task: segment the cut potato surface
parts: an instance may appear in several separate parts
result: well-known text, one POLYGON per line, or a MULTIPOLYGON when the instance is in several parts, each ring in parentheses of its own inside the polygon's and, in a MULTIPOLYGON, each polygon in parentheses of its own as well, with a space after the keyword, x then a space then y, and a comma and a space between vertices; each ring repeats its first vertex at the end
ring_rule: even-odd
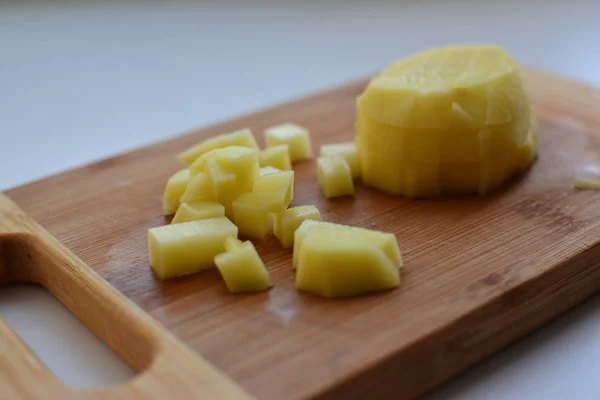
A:
POLYGON ((220 217, 225 216, 225 210, 222 205, 214 201, 201 201, 194 201, 187 203, 182 203, 179 207, 171 223, 174 224, 220 217))
POLYGON ((319 220, 321 219, 319 210, 313 205, 309 205, 307 206, 299 206, 290 208, 275 215, 274 232, 275 235, 283 247, 286 248, 292 247, 294 243, 294 234, 298 227, 306 220, 319 220))
POLYGON ((265 140, 268 147, 271 147, 279 145, 286 145, 288 146, 291 162, 298 162, 312 157, 312 147, 310 134, 307 129, 298 125, 290 123, 285 123, 280 125, 274 126, 265 130, 265 140))
POLYGON ((176 212, 176 211, 179 206, 181 197, 184 193, 190 180, 190 171, 187 169, 183 169, 178 171, 170 177, 164 190, 162 202, 164 215, 170 215, 176 212))
POLYGON ((259 147, 251 130, 249 129, 243 129, 233 132, 219 135, 204 140, 197 145, 190 148, 179 154, 178 155, 179 160, 187 165, 191 165, 198 157, 212 150, 232 146, 237 146, 246 147, 258 150, 259 147))
POLYGON ((266 208, 269 212, 276 213, 284 211, 289 205, 293 199, 294 171, 282 171, 276 173, 268 174, 260 177, 255 180, 252 192, 254 199, 264 204, 266 208))
POLYGON ((292 167, 291 164, 290 154, 288 145, 276 145, 263 150, 260 154, 259 159, 259 163, 260 167, 273 167, 283 171, 291 170, 292 167))
POLYGON ((253 292, 266 290, 272 287, 270 276, 265 266, 252 243, 248 241, 241 243, 231 241, 228 250, 224 253, 220 254, 215 257, 215 263, 222 276, 229 291, 235 293, 253 292))
POLYGON ((305 220, 295 232, 294 237, 293 268, 296 268, 298 263, 297 257, 303 245, 304 240, 310 237, 316 237, 321 238, 326 241, 335 240, 367 243, 378 248, 389 258, 393 265, 400 269, 403 265, 401 255, 395 235, 388 233, 368 229, 337 224, 328 222, 312 220, 305 220))
POLYGON ((303 245, 300 249, 296 248, 293 253, 299 252, 296 276, 296 287, 301 290, 329 298, 353 296, 365 293, 397 287, 400 282, 399 270, 380 248, 370 243, 359 240, 340 240, 332 237, 312 236, 304 241, 303 245))
POLYGON ((224 217, 216 218, 158 227, 148 230, 148 243, 150 264, 161 279, 165 279, 195 273, 214 266, 214 257, 224 251, 224 242, 229 236, 237 237, 238 229, 231 221, 224 217))
POLYGON ((252 193, 244 193, 233 201, 232 205, 234 220, 239 229, 240 234, 253 239, 261 239, 273 231, 273 215, 269 210, 265 203, 264 203, 252 193))
POLYGON ((273 167, 267 166, 268 167, 263 167, 259 169, 259 176, 263 176, 271 174, 276 173, 282 172, 282 170, 273 167))
POLYGON ((580 176, 576 178, 574 186, 575 188, 583 190, 600 190, 600 178, 593 178, 580 176))
POLYGON ((185 203, 194 201, 207 200, 213 200, 214 196, 212 183, 210 177, 207 173, 200 173, 192 178, 189 183, 185 191, 181 197, 181 203, 185 203))
POLYGON ((354 189, 351 170, 344 157, 337 155, 326 157, 321 157, 317 160, 318 178, 321 190, 326 197, 329 198, 350 195, 354 195, 354 189))
POLYGON ((356 144, 353 142, 347 142, 343 143, 323 145, 320 148, 320 156, 325 157, 338 155, 343 157, 346 161, 351 169, 352 177, 355 179, 360 177, 361 175, 360 161, 356 144))
POLYGON ((529 166, 537 156, 537 141, 535 120, 516 64, 503 49, 492 46, 479 47, 451 47, 424 52, 395 63, 374 79, 357 101, 356 140, 364 183, 384 191, 409 197, 426 197, 459 193, 487 193, 499 187, 529 166))

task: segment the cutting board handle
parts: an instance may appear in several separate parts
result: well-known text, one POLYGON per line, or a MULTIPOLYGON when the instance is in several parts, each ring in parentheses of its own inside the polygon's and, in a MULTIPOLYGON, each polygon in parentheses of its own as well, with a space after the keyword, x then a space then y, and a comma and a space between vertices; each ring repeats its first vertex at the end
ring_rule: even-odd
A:
POLYGON ((135 369, 140 372, 137 376, 122 384, 108 388, 89 390, 79 390, 68 387, 58 380, 8 326, 0 318, 0 398, 55 399, 165 399, 247 399, 251 397, 229 378, 201 357, 194 353, 114 288, 25 213, 13 202, 0 192, 0 284, 13 283, 32 283, 44 286, 90 329, 135 369))

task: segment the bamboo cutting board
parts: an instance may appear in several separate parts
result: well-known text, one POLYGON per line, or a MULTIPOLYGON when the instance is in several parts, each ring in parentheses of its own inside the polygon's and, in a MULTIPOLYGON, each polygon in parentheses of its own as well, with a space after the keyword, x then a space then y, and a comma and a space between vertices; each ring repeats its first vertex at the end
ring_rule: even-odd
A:
MULTIPOLYGON (((600 90, 527 69, 526 76, 539 117, 540 159, 523 179, 487 197, 457 197, 429 200, 409 200, 386 195, 358 185, 356 197, 325 200, 319 193, 313 160, 296 165, 295 205, 315 203, 326 220, 396 233, 405 263, 399 290, 352 299, 325 300, 295 291, 290 250, 283 250, 273 237, 255 243, 276 284, 270 292, 250 295, 229 295, 216 270, 161 283, 148 267, 146 229, 169 222, 161 214, 161 194, 168 176, 181 167, 174 154, 208 136, 250 126, 259 138, 266 127, 289 120, 310 128, 315 145, 353 139, 355 97, 364 89, 366 81, 349 84, 334 90, 199 131, 8 191, 7 195, 30 216, 117 289, 251 395, 262 399, 355 398, 405 398, 421 394, 565 311, 600 289, 600 192, 573 190, 575 174, 596 162, 595 154, 600 154, 600 90)), ((108 343, 123 355, 118 343, 108 343)))

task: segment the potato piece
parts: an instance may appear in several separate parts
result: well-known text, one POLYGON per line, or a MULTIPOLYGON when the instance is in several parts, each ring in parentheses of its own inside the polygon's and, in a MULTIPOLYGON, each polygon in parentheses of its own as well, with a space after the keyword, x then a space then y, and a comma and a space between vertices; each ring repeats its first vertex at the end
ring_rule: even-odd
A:
POLYGON ((207 173, 200 173, 192 178, 189 183, 185 191, 181 197, 181 203, 186 203, 194 201, 207 200, 214 200, 213 186, 210 177, 207 173))
POLYGON ((370 244, 382 250, 394 265, 400 269, 403 265, 401 255, 396 238, 394 234, 373 230, 321 221, 311 220, 305 220, 295 232, 294 239, 293 268, 296 268, 298 262, 297 257, 305 239, 308 237, 321 237, 325 240, 336 238, 343 241, 361 242, 370 244))
POLYGON ((237 237, 238 229, 231 221, 224 217, 157 227, 148 230, 149 263, 160 278, 164 279, 191 274, 214 266, 214 257, 224 251, 224 242, 229 236, 237 237))
POLYGON ((273 228, 273 216, 265 204, 255 197, 253 193, 244 193, 232 202, 232 206, 235 224, 239 227, 240 234, 253 239, 261 239, 271 232, 273 228))
POLYGON ((307 206, 299 206, 288 209, 275 215, 274 233, 283 247, 286 248, 292 247, 294 243, 294 234, 297 228, 307 219, 314 220, 319 220, 321 219, 319 210, 313 205, 309 205, 307 206))
POLYGON ((277 168, 276 168, 268 166, 267 167, 263 167, 259 169, 259 176, 263 176, 275 173, 283 172, 277 168))
POLYGON ((518 174, 524 171, 535 161, 537 154, 537 133, 534 114, 517 65, 506 51, 496 46, 466 46, 442 48, 426 51, 396 62, 372 80, 357 102, 356 141, 359 150, 362 180, 365 184, 386 192, 415 198, 437 196, 447 194, 487 193, 501 186, 518 174))
POLYGON ((182 203, 179 207, 171 223, 174 224, 221 217, 225 216, 225 210, 223 206, 215 201, 201 201, 194 201, 187 203, 182 203))
POLYGON ((353 142, 346 142, 342 143, 323 145, 320 148, 320 156, 323 157, 338 155, 342 156, 348 164, 351 170, 353 179, 359 178, 361 174, 360 161, 356 144, 353 142))
POLYGON ((321 190, 326 198, 338 197, 348 195, 354 195, 354 188, 350 168, 345 160, 342 156, 336 155, 338 156, 320 157, 317 162, 318 174, 318 178, 321 190))
POLYGON ((271 147, 279 145, 288 145, 289 149, 290 157, 292 163, 304 160, 312 157, 312 145, 309 131, 305 128, 295 124, 289 123, 285 123, 280 125, 274 126, 265 130, 265 139, 268 147, 271 147))
POLYGON ((164 215, 170 215, 175 213, 180 203, 180 199, 187 187, 190 180, 190 171, 187 169, 183 169, 178 171, 170 177, 165 188, 162 201, 163 205, 163 211, 164 215))
POLYGON ((232 236, 227 238, 224 244, 225 251, 230 252, 231 252, 240 247, 243 243, 242 241, 235 237, 232 236))
POLYGON ((178 159, 187 165, 191 165, 198 157, 212 150, 232 146, 238 146, 251 148, 259 151, 259 147, 251 130, 246 128, 241 130, 215 136, 204 140, 198 144, 177 155, 178 159))
POLYGON ((358 240, 341 240, 331 237, 314 236, 306 239, 300 249, 295 249, 294 253, 299 252, 296 276, 296 287, 300 290, 316 294, 327 298, 352 296, 375 291, 397 287, 400 282, 400 276, 397 268, 381 249, 374 245, 358 240))
POLYGON ((252 243, 247 241, 240 244, 236 243, 231 249, 215 257, 215 263, 221 274, 229 291, 233 293, 255 292, 269 289, 272 285, 268 271, 265 266, 252 243))
POLYGON ((577 189, 584 190, 600 190, 600 179, 598 178, 593 178, 582 176, 578 176, 575 181, 574 187, 577 189))
POLYGON ((217 150, 212 157, 207 160, 207 170, 212 183, 214 198, 225 207, 226 214, 229 218, 233 216, 232 207, 232 202, 243 193, 251 191, 253 188, 255 179, 257 178, 259 173, 258 160, 258 152, 252 149, 232 146, 227 148, 217 150))
POLYGON ((259 163, 260 167, 266 167, 268 166, 276 168, 280 170, 285 171, 291 170, 291 162, 289 149, 289 145, 274 145, 276 146, 269 147, 261 152, 259 158, 259 163))
POLYGON ((270 174, 260 177, 255 180, 252 192, 254 198, 261 202, 269 212, 275 213, 284 211, 289 205, 293 199, 294 171, 281 171, 281 172, 270 174))

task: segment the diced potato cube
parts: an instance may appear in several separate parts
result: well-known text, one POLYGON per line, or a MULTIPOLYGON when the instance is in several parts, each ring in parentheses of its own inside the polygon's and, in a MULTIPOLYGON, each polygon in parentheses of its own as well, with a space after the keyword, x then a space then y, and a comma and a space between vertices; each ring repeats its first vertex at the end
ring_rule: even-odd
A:
POLYGON ((276 168, 268 166, 267 167, 263 167, 259 169, 259 176, 263 176, 275 173, 283 172, 277 168, 276 168))
POLYGON ((230 146, 238 146, 251 148, 259 150, 259 147, 251 130, 249 129, 243 129, 234 132, 218 135, 204 140, 197 145, 190 148, 179 154, 178 157, 183 163, 190 165, 201 155, 209 151, 230 146))
POLYGON ((309 131, 305 128, 295 124, 289 123, 274 126, 265 130, 265 139, 268 147, 285 144, 289 147, 290 158, 292 162, 298 162, 312 157, 312 145, 309 131))
POLYGON ((231 146, 215 151, 213 157, 220 165, 223 171, 235 174, 236 178, 236 185, 243 191, 251 191, 253 187, 254 181, 259 175, 259 164, 258 162, 259 152, 253 149, 235 146, 231 146))
POLYGON ((270 174, 260 177, 255 180, 252 192, 254 198, 263 203, 268 211, 274 213, 284 211, 289 205, 293 199, 294 171, 281 171, 281 172, 270 174))
POLYGON ((300 249, 296 248, 293 253, 299 252, 296 279, 296 287, 301 290, 316 294, 328 298, 353 296, 374 291, 393 288, 398 286, 400 282, 399 270, 380 248, 364 241, 356 240, 342 240, 331 237, 314 236, 306 239, 300 249))
POLYGON ((194 201, 187 203, 182 203, 179 207, 171 223, 173 224, 207 219, 221 217, 225 216, 225 211, 223 206, 215 201, 203 201, 194 201))
POLYGON ((181 197, 181 202, 184 203, 201 200, 213 200, 214 198, 213 187, 212 182, 208 173, 200 173, 191 179, 185 191, 181 197))
POLYGON ((190 173, 193 176, 203 172, 207 172, 206 164, 209 159, 214 155, 216 151, 221 149, 216 149, 207 152, 198 157, 189 167, 190 173))
POLYGON ((351 171, 347 163, 344 158, 338 155, 339 156, 320 157, 317 162, 319 184, 324 195, 328 198, 350 195, 354 195, 354 189, 351 171))
POLYGON ((259 162, 261 167, 266 167, 268 166, 276 168, 283 171, 291 170, 291 162, 289 149, 289 145, 275 145, 264 150, 260 153, 259 162))
POLYGON ((288 209, 275 215, 274 233, 284 248, 292 247, 294 243, 294 234, 297 228, 307 219, 314 220, 319 220, 321 219, 319 210, 313 205, 306 206, 299 206, 288 209))
POLYGON ((403 265, 401 255, 396 238, 394 234, 368 229, 337 224, 328 222, 312 220, 305 220, 295 232, 294 239, 293 268, 296 268, 298 262, 297 257, 305 239, 309 237, 322 237, 325 241, 335 237, 342 241, 363 242, 372 245, 382 250, 397 268, 401 268, 403 265))
POLYGON ((232 205, 235 224, 238 226, 241 235, 254 239, 261 239, 272 231, 273 227, 273 216, 264 203, 255 197, 253 193, 244 193, 233 201, 232 205))
POLYGON ((346 142, 344 143, 322 145, 320 148, 320 156, 325 157, 331 156, 338 155, 342 156, 346 161, 351 169, 352 177, 355 179, 360 177, 361 173, 360 161, 356 144, 353 142, 346 142))
POLYGON ((224 244, 225 251, 229 252, 233 251, 241 246, 243 243, 242 241, 235 237, 232 236, 227 238, 224 244))
POLYGON ((237 237, 238 229, 231 221, 224 217, 210 219, 157 227, 148 230, 148 236, 149 258, 150 264, 160 278, 165 279, 195 273, 214 266, 214 257, 224 251, 224 241, 231 236, 237 237))
POLYGON ((233 216, 231 204, 238 196, 253 189, 254 181, 259 176, 258 157, 258 151, 246 148, 232 146, 215 151, 213 156, 207 160, 207 170, 212 183, 214 198, 225 207, 226 214, 229 218, 233 216))
POLYGON ((182 169, 171 176, 168 181, 163 194, 163 211, 164 215, 170 215, 174 213, 179 206, 181 197, 184 193, 190 180, 190 171, 187 169, 182 169))
POLYGON ((600 179, 596 178, 592 178, 583 176, 577 176, 575 182, 574 186, 576 189, 585 190, 600 190, 600 179))
POLYGON ((215 263, 221 274, 229 291, 235 293, 263 291, 273 286, 268 272, 265 266, 252 243, 247 241, 232 249, 215 257, 215 263))

